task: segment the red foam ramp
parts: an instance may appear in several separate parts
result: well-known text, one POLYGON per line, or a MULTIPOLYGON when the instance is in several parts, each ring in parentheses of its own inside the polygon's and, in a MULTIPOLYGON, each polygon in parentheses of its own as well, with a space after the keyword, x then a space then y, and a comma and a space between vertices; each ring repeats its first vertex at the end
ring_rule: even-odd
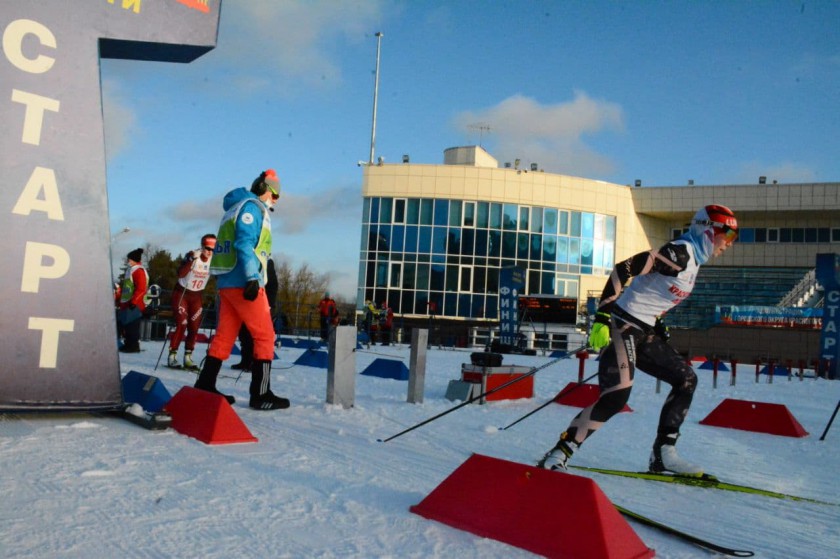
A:
POLYGON ((171 427, 180 433, 199 440, 207 444, 225 444, 255 442, 259 441, 252 434, 223 396, 194 388, 185 386, 176 393, 164 408, 172 417, 171 427))
POLYGON ((793 437, 805 437, 809 434, 784 405, 733 399, 726 399, 702 420, 699 424, 793 437))
POLYGON ((474 454, 451 474, 420 503, 409 509, 416 514, 480 536, 494 539, 543 556, 570 559, 632 559, 654 557, 654 551, 646 547, 594 481, 587 478, 474 454))
MULTIPOLYGON (((596 385, 584 384, 580 385, 579 383, 571 382, 555 397, 554 402, 564 405, 582 408, 585 408, 595 403, 598 399, 600 395, 600 388, 596 385)), ((620 412, 632 412, 633 410, 625 404, 620 412)))

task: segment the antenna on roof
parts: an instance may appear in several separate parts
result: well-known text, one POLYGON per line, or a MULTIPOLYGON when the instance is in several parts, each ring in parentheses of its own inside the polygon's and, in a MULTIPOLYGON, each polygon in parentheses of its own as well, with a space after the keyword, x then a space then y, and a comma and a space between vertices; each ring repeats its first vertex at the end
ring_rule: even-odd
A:
POLYGON ((482 147, 483 135, 485 132, 489 133, 491 129, 490 125, 486 123, 477 123, 468 125, 468 128, 472 130, 479 130, 479 146, 482 147))

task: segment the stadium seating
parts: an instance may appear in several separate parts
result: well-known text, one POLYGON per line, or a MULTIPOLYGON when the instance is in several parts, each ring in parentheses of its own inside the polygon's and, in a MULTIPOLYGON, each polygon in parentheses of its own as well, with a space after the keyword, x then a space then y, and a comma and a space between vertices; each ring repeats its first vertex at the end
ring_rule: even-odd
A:
POLYGON ((803 277, 810 269, 806 268, 738 267, 725 267, 705 266, 700 268, 693 292, 690 297, 667 314, 665 321, 670 327, 681 328, 705 329, 714 325, 715 305, 752 305, 775 306, 803 277))

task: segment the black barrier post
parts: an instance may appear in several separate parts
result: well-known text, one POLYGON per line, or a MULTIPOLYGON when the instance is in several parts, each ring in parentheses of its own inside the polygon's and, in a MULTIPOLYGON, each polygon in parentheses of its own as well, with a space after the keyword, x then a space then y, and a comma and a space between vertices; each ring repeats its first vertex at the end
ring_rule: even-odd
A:
POLYGON ((468 399, 452 408, 427 419, 394 435, 385 439, 377 439, 377 442, 387 442, 403 435, 435 420, 459 409, 473 402, 503 389, 517 382, 534 375, 539 371, 548 367, 562 360, 566 359, 580 351, 584 350, 587 346, 582 347, 572 351, 563 356, 557 358, 531 370, 531 371, 498 386, 490 390, 476 396, 472 396, 468 399))
POLYGON ((826 427, 819 440, 822 441, 824 440, 840 408, 840 400, 834 410, 828 423, 826 427))

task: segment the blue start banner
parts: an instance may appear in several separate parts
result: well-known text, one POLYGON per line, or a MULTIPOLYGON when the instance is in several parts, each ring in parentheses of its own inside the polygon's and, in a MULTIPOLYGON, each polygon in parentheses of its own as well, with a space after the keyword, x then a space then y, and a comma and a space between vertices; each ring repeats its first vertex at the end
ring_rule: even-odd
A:
POLYGON ((99 65, 100 58, 188 62, 215 47, 221 0, 1 0, 0 9, 2 48, 0 55, 0 123, 0 210, 3 227, 3 265, 0 269, 0 333, 0 409, 106 409, 123 403, 113 304, 104 138, 99 65))
POLYGON ((518 323, 518 299, 524 288, 524 273, 521 268, 513 266, 501 268, 500 277, 500 296, 499 300, 500 308, 499 312, 500 324, 500 343, 515 346, 518 323))
POLYGON ((829 379, 840 379, 840 372, 838 368, 838 360, 840 360, 840 255, 834 254, 817 254, 816 279, 824 289, 824 304, 820 348, 821 370, 827 373, 829 379))

